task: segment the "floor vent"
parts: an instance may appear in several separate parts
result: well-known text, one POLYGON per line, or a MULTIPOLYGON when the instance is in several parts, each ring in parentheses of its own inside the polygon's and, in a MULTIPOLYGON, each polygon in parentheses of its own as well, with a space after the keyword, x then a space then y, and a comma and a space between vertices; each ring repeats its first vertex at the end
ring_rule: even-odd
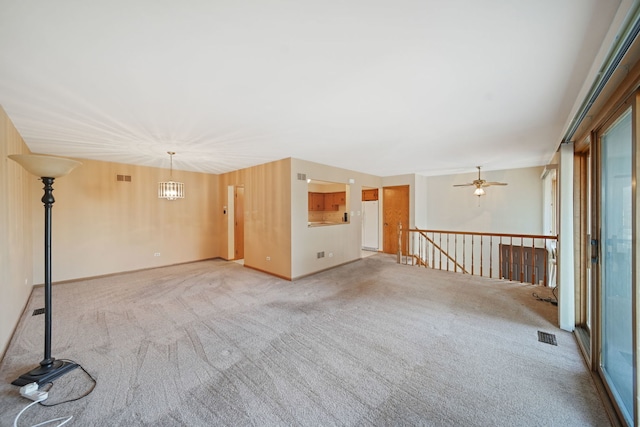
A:
POLYGON ((557 346, 556 336, 553 334, 546 333, 544 332, 538 331, 538 340, 541 342, 557 346))
POLYGON ((32 316, 40 315, 45 313, 45 308, 38 308, 40 309, 35 309, 32 314, 32 316))

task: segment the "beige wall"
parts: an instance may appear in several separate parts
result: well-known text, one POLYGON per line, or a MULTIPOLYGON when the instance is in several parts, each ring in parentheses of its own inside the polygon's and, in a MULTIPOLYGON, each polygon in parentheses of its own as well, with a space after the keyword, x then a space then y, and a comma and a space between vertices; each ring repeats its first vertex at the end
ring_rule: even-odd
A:
POLYGON ((297 159, 292 159, 290 179, 291 203, 291 246, 292 278, 300 277, 356 260, 361 258, 362 227, 361 204, 362 187, 380 188, 382 183, 381 178, 375 176, 297 159), (306 181, 297 179, 299 173, 315 180, 347 184, 347 191, 349 223, 343 224, 319 227, 308 227, 308 195, 309 187, 306 181), (316 257, 318 252, 324 252, 325 256, 321 258, 316 257))
MULTIPOLYGON (((164 169, 80 159, 83 164, 68 175, 55 180, 52 219, 53 282, 108 274, 212 258, 219 256, 216 240, 216 225, 222 218, 214 208, 217 189, 217 175, 173 170, 173 179, 185 183, 185 198, 172 201, 157 198, 157 182, 168 180, 168 171, 164 169), (131 182, 120 182, 115 179, 118 174, 131 176, 131 182)), ((43 207, 40 203, 33 203, 33 275, 35 283, 43 283, 43 252, 42 237, 44 232, 43 207)), ((40 182, 33 178, 30 191, 35 200, 42 191, 40 182)))
POLYGON ((25 154, 29 151, 21 137, 2 108, 0 106, 0 359, 6 349, 14 329, 26 304, 32 288, 32 239, 30 182, 35 179, 20 166, 6 157, 10 154, 25 154))
POLYGON ((543 183, 541 179, 543 167, 525 168, 482 172, 482 178, 488 181, 507 182, 508 186, 495 186, 486 189, 486 195, 479 198, 473 195, 474 187, 453 187, 453 185, 471 182, 477 178, 477 172, 471 173, 427 177, 424 198, 428 196, 426 210, 421 213, 427 218, 418 218, 417 222, 429 229, 460 231, 476 231, 502 233, 544 234, 543 223, 543 183))

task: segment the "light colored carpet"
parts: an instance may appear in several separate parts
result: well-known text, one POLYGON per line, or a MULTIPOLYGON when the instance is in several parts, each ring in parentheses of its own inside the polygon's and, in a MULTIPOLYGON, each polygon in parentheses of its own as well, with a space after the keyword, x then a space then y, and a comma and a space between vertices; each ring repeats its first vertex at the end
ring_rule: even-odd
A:
MULTIPOLYGON (((207 261, 54 286, 53 357, 76 360, 98 380, 94 392, 82 400, 50 408, 35 405, 20 418, 23 426, 65 415, 75 416, 68 425, 91 426, 152 426, 387 425, 455 426, 607 426, 609 422, 572 334, 557 329, 556 307, 532 298, 532 291, 550 297, 548 288, 396 264, 393 256, 377 255, 290 283, 231 262, 207 261), (557 335, 558 346, 538 342, 537 330, 557 335)), ((33 310, 42 306, 42 289, 35 290, 0 368, 1 425, 9 425, 26 402, 10 382, 42 359, 43 316, 30 316, 33 310)), ((46 404, 80 395, 91 384, 79 369, 56 380, 46 404)))

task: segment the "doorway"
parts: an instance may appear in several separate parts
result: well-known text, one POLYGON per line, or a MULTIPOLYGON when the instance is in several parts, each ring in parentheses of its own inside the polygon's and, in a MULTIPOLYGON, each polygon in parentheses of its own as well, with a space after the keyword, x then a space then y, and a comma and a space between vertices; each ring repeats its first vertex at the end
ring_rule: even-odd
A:
POLYGON ((583 143, 576 147, 574 158, 574 173, 575 177, 574 184, 575 202, 578 207, 577 226, 574 244, 576 256, 575 261, 577 267, 575 304, 576 312, 576 336, 589 366, 594 369, 598 362, 594 357, 596 353, 592 351, 593 347, 594 336, 591 325, 594 308, 594 276, 597 272, 597 256, 593 251, 593 243, 597 232, 592 225, 595 224, 593 210, 596 205, 593 200, 600 200, 592 192, 594 179, 592 165, 593 157, 591 153, 592 147, 590 134, 583 143))
POLYGON ((239 260, 244 258, 244 186, 236 186, 234 192, 234 259, 239 260))
MULTIPOLYGON (((401 224, 404 230, 409 229, 409 185, 402 186, 392 186, 383 188, 383 252, 389 254, 397 254, 399 250, 398 246, 399 242, 398 236, 399 224, 401 224)), ((402 253, 406 254, 407 233, 403 233, 401 242, 403 250, 402 253)))
POLYGON ((369 251, 378 251, 379 247, 379 213, 378 188, 367 188, 363 187, 362 192, 362 249, 369 251))

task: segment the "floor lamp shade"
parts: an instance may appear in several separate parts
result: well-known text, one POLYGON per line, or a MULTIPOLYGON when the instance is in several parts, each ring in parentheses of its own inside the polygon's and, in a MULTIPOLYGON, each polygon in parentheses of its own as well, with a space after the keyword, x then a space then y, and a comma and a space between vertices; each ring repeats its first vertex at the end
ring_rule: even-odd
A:
POLYGON ((38 384, 48 383, 62 375, 78 367, 76 363, 59 360, 51 357, 52 319, 52 275, 51 262, 52 258, 51 245, 51 217, 52 206, 55 201, 53 194, 53 183, 55 178, 63 176, 69 173, 82 163, 74 160, 51 156, 28 154, 20 154, 18 155, 9 155, 10 159, 14 160, 30 173, 40 177, 44 185, 44 194, 41 200, 45 209, 44 263, 45 267, 44 275, 45 307, 44 357, 39 366, 24 374, 12 382, 13 385, 22 386, 34 382, 38 384))
POLYGON ((18 163, 25 169, 32 174, 39 177, 57 178, 68 174, 76 167, 82 164, 81 162, 69 159, 51 156, 32 154, 15 154, 7 156, 18 163))

